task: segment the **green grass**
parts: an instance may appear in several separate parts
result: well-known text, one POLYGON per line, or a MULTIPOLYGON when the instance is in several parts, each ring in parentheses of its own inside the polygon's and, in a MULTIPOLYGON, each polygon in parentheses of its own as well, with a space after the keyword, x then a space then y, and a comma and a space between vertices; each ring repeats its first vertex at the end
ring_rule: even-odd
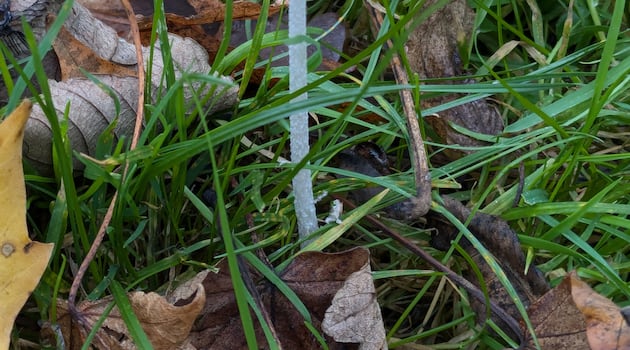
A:
MULTIPOLYGON (((57 243, 54 257, 33 298, 40 313, 27 317, 49 319, 54 315, 54 296, 65 298, 75 273, 69 266, 81 264, 116 190, 118 197, 106 238, 83 283, 84 298, 95 299, 113 294, 120 309, 127 310, 123 290, 160 290, 176 276, 213 266, 223 256, 228 259, 248 341, 253 346, 253 325, 261 321, 243 310, 255 306, 238 272, 236 259, 239 254, 288 295, 308 321, 308 312, 295 295, 251 252, 262 247, 278 272, 300 251, 290 187, 292 177, 302 166, 312 169, 316 196, 325 192, 332 194, 375 183, 391 189, 380 204, 379 198, 343 215, 344 224, 323 224, 310 248, 337 251, 356 246, 370 247, 375 277, 391 347, 412 342, 455 348, 476 342, 478 348, 502 349, 505 340, 474 328, 474 315, 467 301, 426 264, 360 219, 413 191, 413 179, 409 171, 405 123, 397 93, 403 87, 382 78, 388 62, 379 55, 392 55, 381 47, 389 38, 401 49, 400 32, 415 19, 416 2, 383 2, 386 7, 397 8, 400 19, 332 72, 311 71, 307 88, 289 95, 286 67, 267 69, 264 82, 257 86, 250 81, 257 48, 276 45, 286 40, 286 33, 265 34, 257 27, 251 41, 229 53, 220 53, 212 66, 221 74, 234 75, 243 97, 238 106, 224 114, 208 115, 200 106, 204 96, 197 96, 192 105, 185 107, 180 88, 191 81, 214 82, 211 78, 192 74, 175 81, 172 68, 167 65, 161 101, 146 106, 146 123, 137 150, 128 151, 129 140, 114 142, 109 131, 102 133, 97 158, 111 161, 106 167, 86 160, 87 171, 73 174, 71 157, 79 157, 67 146, 65 122, 54 123, 55 177, 28 174, 30 229, 39 240, 57 243), (350 174, 329 164, 342 149, 365 140, 375 141, 395 157, 402 173, 376 179, 359 174, 350 174), (279 157, 289 158, 288 114, 305 109, 319 116, 310 133, 318 135, 305 164, 278 163, 279 157), (385 120, 376 126, 364 121, 357 105, 385 120), (218 192, 215 210, 201 200, 204 191, 211 188, 218 192), (254 244, 246 216, 251 215, 260 241, 254 244), (291 103, 293 97, 308 90, 309 100, 291 103), (129 163, 129 170, 123 178, 118 164, 129 163), (469 337, 445 344, 470 329, 469 337), (335 175, 354 175, 354 179, 333 179, 335 175), (354 79, 343 72, 356 66, 354 79), (242 140, 244 135, 255 143, 250 148, 242 140), (266 158, 260 150, 270 150, 274 159, 266 158), (234 71, 244 61, 244 71, 234 71), (344 102, 351 107, 336 108, 344 102)), ((430 81, 418 88, 423 94, 468 93, 462 99, 421 111, 423 117, 471 100, 491 96, 501 101, 499 109, 507 124, 504 133, 473 153, 448 163, 433 163, 431 173, 436 191, 443 192, 464 176, 474 180, 474 187, 450 191, 455 198, 471 202, 475 210, 502 216, 518 232, 529 259, 538 265, 555 285, 564 272, 575 269, 596 290, 621 305, 628 305, 630 262, 630 162, 628 136, 630 121, 630 38, 628 34, 629 11, 623 1, 606 1, 593 8, 590 2, 576 2, 572 10, 575 17, 569 29, 565 24, 568 2, 538 3, 542 15, 534 19, 526 1, 476 2, 475 33, 462 60, 479 83, 443 86, 430 81), (513 174, 523 162, 525 170, 524 193, 513 208, 518 182, 513 174), (527 43, 506 50, 513 39, 527 43)), ((386 223, 459 271, 467 269, 465 259, 429 248, 430 230, 383 218, 386 223)), ((38 103, 53 113, 40 62, 63 18, 63 12, 37 50, 29 35, 34 54, 24 73, 37 75, 43 88, 38 103)), ((361 10, 356 1, 321 1, 312 3, 319 9, 341 8, 350 20, 360 23, 361 10)), ((432 137, 426 141, 431 159, 451 147, 432 137)), ((17 81, 9 108, 16 104, 26 85, 17 81)), ((366 35, 367 26, 354 25, 356 36, 366 35)), ((124 310, 125 322, 134 325, 134 315, 124 310)), ((163 45, 167 42, 164 30, 154 34, 163 45)), ((0 71, 5 72, 11 60, 0 60, 0 71)), ((143 333, 135 327, 134 339, 143 339, 143 333)), ((324 204, 319 212, 321 220, 327 215, 324 204)), ((428 136, 433 135, 429 125, 422 125, 428 136)))

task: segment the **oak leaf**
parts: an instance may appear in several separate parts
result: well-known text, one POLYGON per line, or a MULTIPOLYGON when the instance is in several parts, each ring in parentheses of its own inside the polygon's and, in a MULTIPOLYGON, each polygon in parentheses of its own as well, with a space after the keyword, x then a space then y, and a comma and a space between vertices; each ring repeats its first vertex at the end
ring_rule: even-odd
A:
MULTIPOLYGON (((184 349, 190 346, 186 340, 197 316, 206 302, 205 292, 199 284, 193 291, 186 303, 170 304, 166 298, 155 293, 133 292, 128 294, 130 304, 144 331, 156 350, 184 349)), ((88 333, 100 319, 108 306, 113 300, 110 296, 94 302, 86 301, 77 306, 80 314, 77 320, 73 320, 68 310, 67 303, 61 300, 58 301, 58 321, 66 344, 72 349, 81 349, 88 333)), ((114 307, 97 332, 91 345, 97 349, 137 349, 131 337, 118 309, 114 307)))
POLYGON ((47 244, 31 241, 28 235, 26 220, 26 195, 22 163, 22 143, 25 125, 31 110, 31 102, 25 99, 15 111, 0 124, 0 349, 8 349, 13 322, 20 310, 38 283, 49 261, 53 248, 53 244, 47 244))

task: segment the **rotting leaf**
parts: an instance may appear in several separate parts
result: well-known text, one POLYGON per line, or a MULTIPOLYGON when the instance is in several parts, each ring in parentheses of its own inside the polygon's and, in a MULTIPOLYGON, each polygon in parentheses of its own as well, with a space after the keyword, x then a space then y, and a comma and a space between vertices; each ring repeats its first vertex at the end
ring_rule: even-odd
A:
POLYGON ((53 250, 53 243, 45 244, 31 241, 28 234, 26 219, 26 194, 22 164, 22 144, 25 125, 31 111, 31 102, 25 99, 0 125, 0 349, 8 349, 13 322, 26 301, 38 283, 47 265, 53 250))
MULTIPOLYGON (((342 52, 346 39, 346 29, 343 23, 339 23, 339 18, 337 14, 332 12, 328 12, 316 15, 308 21, 307 26, 311 28, 317 28, 328 34, 320 38, 319 35, 310 35, 315 39, 319 39, 321 52, 323 62, 320 68, 332 67, 340 58, 339 52, 342 52)), ((250 39, 251 33, 253 33, 257 24, 257 20, 241 21, 234 21, 232 27, 232 34, 230 38, 230 45, 235 48, 250 39)), ((288 30, 288 16, 284 12, 282 18, 280 14, 269 17, 265 27, 265 33, 270 33, 279 30, 288 30)), ((259 53, 259 59, 264 60, 269 59, 272 55, 277 56, 288 53, 288 46, 284 45, 279 45, 272 47, 262 48, 259 53)), ((289 62, 288 54, 272 61, 270 65, 274 67, 283 66, 288 66, 289 62)), ((318 50, 316 46, 309 44, 307 47, 307 56, 310 57, 318 50)))
MULTIPOLYGON (((182 25, 186 26, 215 23, 224 21, 226 12, 226 5, 222 2, 218 0, 188 0, 188 6, 182 4, 172 7, 178 13, 166 13, 167 24, 172 25, 182 25), (190 14, 190 6, 194 10, 194 14, 190 14)), ((232 20, 247 19, 255 19, 259 17, 261 10, 261 5, 252 2, 244 1, 237 1, 232 4, 232 20)), ((150 30, 153 21, 151 16, 153 12, 153 8, 147 8, 147 6, 134 1, 134 10, 138 10, 143 15, 138 18, 139 25, 141 30, 150 30)), ((283 7, 273 4, 268 9, 270 15, 277 13, 283 7)))
MULTIPOLYGON (((470 220, 468 228, 471 232, 495 258, 507 276, 523 303, 527 307, 532 302, 548 291, 549 287, 542 273, 534 266, 527 266, 518 237, 505 221, 498 217, 478 212, 470 220)), ((522 319, 511 298, 493 271, 476 249, 465 238, 458 242, 475 262, 482 274, 487 287, 490 298, 517 320, 522 319)), ((438 249, 447 250, 460 231, 438 214, 429 216, 429 225, 438 229, 438 233, 434 235, 431 244, 438 249)), ((470 210, 458 201, 446 196, 442 196, 445 208, 464 224, 471 214, 470 210)), ((469 272, 465 277, 474 284, 479 285, 479 281, 473 272, 469 272)), ((473 305, 482 316, 484 306, 472 301, 473 305)))
MULTIPOLYGON (((115 120, 114 135, 119 138, 132 134, 135 125, 138 81, 134 76, 126 76, 124 69, 110 74, 99 74, 100 85, 88 79, 76 77, 60 82, 49 80, 51 98, 60 118, 65 118, 65 108, 69 103, 70 107, 68 115, 68 138, 75 152, 94 156, 98 136, 115 120), (112 95, 101 84, 111 89, 112 95), (120 110, 116 109, 119 102, 120 110)), ((135 69, 136 57, 133 45, 119 38, 115 31, 94 18, 90 13, 78 3, 74 3, 73 8, 55 45, 61 53, 66 48, 71 49, 79 40, 97 56, 131 70, 135 69)), ((52 133, 48 118, 39 106, 35 106, 25 132, 24 156, 32 167, 43 175, 50 175, 52 171, 52 133)), ((183 88, 186 103, 191 109, 193 96, 210 95, 203 107, 208 113, 232 107, 238 100, 238 88, 229 77, 217 77, 225 83, 209 84, 199 81, 188 84, 183 88)), ((177 79, 185 73, 206 73, 211 70, 205 50, 192 40, 169 35, 172 61, 177 79)), ((156 87, 162 83, 164 63, 160 54, 150 55, 149 48, 142 48, 146 66, 153 63, 151 81, 156 87)), ((83 164, 75 158, 74 169, 83 169, 83 164)), ((80 62, 75 61, 65 62, 66 67, 74 63, 83 64, 84 60, 80 62)), ((155 94, 150 99, 154 101, 160 97, 155 94)), ((156 88, 151 90, 155 92, 162 90, 156 88)))
POLYGON ((331 305, 327 310, 321 327, 325 333, 333 337, 336 341, 346 343, 360 343, 359 350, 372 350, 387 349, 386 336, 380 309, 376 296, 376 292, 372 278, 370 266, 368 262, 358 271, 353 273, 347 278, 342 287, 335 295, 331 305))
MULTIPOLYGON (((459 54, 459 46, 471 33, 474 16, 474 12, 469 8, 465 0, 457 0, 449 2, 426 19, 411 33, 407 42, 407 55, 410 67, 414 72, 418 73, 421 79, 444 78, 456 77, 464 75, 462 64, 459 54)), ((490 135, 496 135, 502 132, 504 128, 503 120, 495 108, 490 105, 484 100, 477 100, 441 112, 437 115, 426 118, 446 144, 455 144, 472 147, 483 146, 483 142, 455 131, 449 124, 453 123, 475 132, 490 135)), ((442 105, 463 96, 451 94, 421 100, 423 109, 442 105)), ((436 4, 436 0, 429 0, 424 3, 425 9, 436 4)), ((452 157, 458 157, 460 152, 445 151, 452 157)), ((444 84, 453 84, 458 82, 454 81, 440 81, 444 84)), ((471 83, 475 81, 462 81, 458 83, 471 83)))
MULTIPOLYGON (((182 349, 188 344, 187 339, 194 321, 206 302, 205 291, 201 285, 197 285, 197 287, 189 297, 186 303, 171 304, 162 296, 155 293, 133 292, 128 295, 129 300, 135 314, 153 346, 157 350, 182 349)), ((66 343, 70 349, 80 349, 85 341, 87 333, 102 316, 109 304, 113 302, 113 298, 109 297, 93 302, 86 301, 77 306, 84 324, 80 325, 76 320, 72 320, 65 301, 58 300, 58 321, 66 343)), ((97 349, 136 349, 118 309, 114 307, 108 315, 94 338, 92 345, 97 349)))
POLYGON ((61 77, 63 81, 78 77, 82 79, 85 75, 82 70, 95 74, 104 75, 111 75, 129 77, 136 77, 137 74, 135 70, 129 67, 114 63, 112 61, 106 60, 94 53, 94 51, 75 38, 65 27, 62 27, 58 35, 53 43, 53 47, 58 58, 61 70, 61 77))
MULTIPOLYGON (((299 255, 280 273, 280 277, 299 297, 310 313, 313 326, 321 331, 321 322, 335 295, 349 276, 363 268, 369 261, 369 252, 363 248, 356 248, 351 250, 339 253, 306 252, 299 255)), ((196 284, 201 279, 208 298, 205 306, 191 333, 191 345, 201 349, 247 349, 232 287, 231 279, 226 260, 218 264, 219 273, 205 272, 193 280, 196 284)), ((264 306, 273 321, 273 326, 284 349, 320 349, 319 343, 304 325, 304 319, 289 300, 277 288, 250 268, 250 273, 255 281, 264 306)), ((329 349, 347 349, 351 345, 338 343, 326 336, 329 349)), ((260 327, 255 323, 258 345, 267 349, 265 338, 260 327)), ((186 283, 179 288, 190 288, 186 283)))
MULTIPOLYGON (((564 350, 565 349, 587 349, 588 345, 585 331, 586 325, 584 318, 576 306, 571 297, 572 290, 570 278, 566 277, 558 286, 550 290, 537 300, 528 308, 528 315, 535 331, 536 336, 542 349, 564 350)), ((525 330, 525 326, 522 322, 521 326, 526 334, 526 345, 525 349, 536 349, 530 334, 525 330)))
POLYGON ((575 272, 571 272, 569 276, 571 287, 571 294, 576 305, 586 319, 586 332, 591 349, 596 350, 609 350, 630 349, 630 327, 622 314, 621 309, 610 300, 597 293, 584 282, 580 280, 575 272))

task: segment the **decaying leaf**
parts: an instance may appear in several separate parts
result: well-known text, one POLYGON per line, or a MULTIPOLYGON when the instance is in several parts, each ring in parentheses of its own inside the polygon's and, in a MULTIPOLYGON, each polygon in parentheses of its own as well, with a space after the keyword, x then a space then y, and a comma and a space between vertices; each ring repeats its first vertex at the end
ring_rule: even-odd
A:
MULTIPOLYGON (((534 266, 527 266, 518 237, 505 221, 501 218, 478 212, 470 220, 468 228, 471 232, 495 258, 507 276, 523 303, 527 307, 532 302, 548 291, 549 287, 542 273, 534 266)), ((467 240, 463 239, 458 242, 473 259, 484 277, 490 297, 494 301, 516 319, 520 321, 521 317, 512 299, 485 260, 467 240)), ((434 235, 431 244, 436 248, 446 250, 457 236, 459 231, 446 220, 436 214, 429 217, 429 225, 438 229, 438 233, 434 235)), ((458 201, 443 195, 444 206, 461 222, 466 222, 471 214, 470 210, 458 201)), ((464 276, 473 283, 479 285, 479 281, 473 271, 464 276)), ((472 305, 483 315, 484 306, 471 301, 472 305)))
POLYGON ((571 286, 571 293, 574 302, 586 319, 586 332, 591 349, 596 350, 611 350, 630 349, 630 328, 619 307, 610 300, 595 292, 584 282, 577 278, 577 274, 574 272, 569 275, 571 286))
MULTIPOLYGON (((318 28, 327 33, 320 38, 319 35, 312 35, 313 39, 319 39, 321 54, 323 62, 320 68, 325 68, 338 61, 346 40, 346 29, 344 25, 338 22, 340 17, 335 13, 329 12, 316 15, 308 21, 307 26, 311 28, 318 28)), ((230 46, 235 47, 251 39, 251 33, 253 33, 257 24, 256 20, 249 21, 234 21, 232 28, 232 35, 230 39, 230 46)), ((288 46, 284 45, 279 45, 272 47, 262 48, 259 53, 259 58, 264 61, 269 59, 272 55, 280 57, 272 61, 271 66, 275 67, 284 66, 288 66, 289 61, 288 54, 288 46)), ((285 12, 282 17, 279 15, 271 16, 268 20, 265 27, 265 33, 269 33, 279 30, 288 30, 288 17, 285 12)), ((307 57, 311 57, 318 49, 313 45, 307 45, 307 57)))
MULTIPOLYGON (((315 328, 321 330, 321 322, 337 291, 342 287, 349 276, 363 268, 369 262, 369 252, 362 248, 356 248, 345 252, 335 253, 306 252, 297 256, 287 268, 279 274, 281 278, 299 297, 309 311, 315 328)), ((207 295, 207 302, 191 333, 191 344, 199 349, 247 349, 239 315, 236 304, 227 262, 223 261, 218 264, 219 273, 206 272, 194 279, 193 283, 198 283, 201 279, 207 295)), ((304 319, 289 300, 274 286, 250 269, 250 273, 254 279, 263 304, 273 323, 272 325, 284 349, 320 349, 319 343, 304 325, 304 319)), ((266 348, 266 339, 256 320, 256 334, 259 346, 266 348)), ((346 346, 326 337, 330 349, 342 349, 346 346)), ((190 288, 187 283, 179 288, 190 288)))
MULTIPOLYGON (((411 33, 407 42, 407 55, 410 67, 414 72, 418 73, 421 79, 458 77, 464 75, 461 61, 459 57, 458 43, 464 42, 470 35, 475 15, 464 0, 455 0, 450 2, 427 18, 411 33)), ((497 111, 484 100, 478 100, 442 111, 436 116, 426 118, 446 144, 455 144, 472 147, 485 145, 483 142, 455 131, 449 124, 453 123, 480 134, 496 135, 502 132, 504 127, 503 120, 497 111)), ((421 100, 423 109, 445 104, 463 95, 446 95, 421 100)), ((437 4, 436 0, 425 1, 424 8, 437 4)), ((443 84, 453 84, 458 82, 447 81, 443 84)), ((453 152, 448 152, 453 157, 458 156, 453 152)))
MULTIPOLYGON (((122 73, 135 70, 136 57, 133 45, 119 38, 114 30, 94 18, 83 6, 75 2, 70 15, 64 24, 66 30, 55 44, 61 56, 67 58, 67 53, 77 40, 94 52, 90 57, 98 57, 120 67, 114 69, 111 64, 104 72, 102 66, 92 67, 95 71, 87 70, 96 75, 100 82, 114 91, 114 98, 106 93, 103 87, 86 78, 72 77, 77 73, 66 73, 67 80, 60 82, 49 80, 50 89, 54 106, 60 119, 63 119, 66 106, 70 104, 68 137, 73 149, 78 152, 93 155, 98 137, 115 119, 117 123, 114 132, 117 138, 132 134, 135 121, 138 83, 136 77, 118 76, 122 73), (120 115, 116 114, 116 98, 120 103, 120 115), (65 38, 72 42, 63 42, 65 38)), ((39 106, 35 106, 25 132, 24 156, 33 167, 41 173, 47 175, 52 173, 52 135, 48 119, 39 106)), ((206 51, 192 40, 170 35, 171 57, 175 67, 176 79, 185 73, 211 74, 206 51)), ((205 96, 211 95, 204 107, 208 113, 231 107, 236 103, 238 89, 229 77, 216 77, 222 82, 216 85, 196 83, 183 86, 185 102, 189 103, 195 93, 203 101, 205 96)), ((164 64, 159 48, 154 53, 151 79, 153 95, 151 99, 155 102, 159 97, 157 93, 161 83, 164 64)), ((71 63, 65 60, 66 72, 71 71, 67 65, 83 64, 85 60, 79 63, 74 56, 71 63)), ((149 49, 145 48, 142 53, 147 67, 150 59, 149 49)), ((74 168, 82 169, 82 164, 75 159, 74 168)), ((82 55, 87 51, 82 48, 82 55)), ((50 2, 57 4, 58 0, 50 2)))
MULTIPOLYGON (((583 316, 577 308, 571 297, 571 283, 569 278, 565 278, 560 284, 546 293, 532 304, 528 309, 528 315, 535 331, 539 343, 542 349, 564 350, 565 349, 588 349, 588 345, 585 332, 586 326, 583 316)), ((527 337, 526 342, 526 349, 535 349, 530 333, 524 330, 527 337)))
POLYGON ((108 75, 128 77, 137 77, 136 71, 128 66, 114 63, 99 56, 92 50, 77 39, 64 27, 60 31, 53 43, 53 48, 58 58, 61 71, 61 80, 66 81, 72 78, 85 78, 83 70, 98 75, 108 75))
MULTIPOLYGON (((583 349, 604 350, 625 350, 630 349, 630 328, 623 315, 621 309, 610 300, 595 292, 584 282, 579 279, 575 271, 568 274, 560 284, 545 294, 528 309, 528 313, 536 334, 539 343, 544 350, 564 350, 583 349)), ((533 341, 529 335, 525 349, 535 349, 533 341)))
POLYGON ((336 341, 346 343, 360 343, 359 350, 374 350, 387 349, 386 336, 380 309, 376 296, 376 291, 373 282, 369 262, 358 271, 353 273, 347 278, 342 287, 335 295, 331 305, 327 310, 321 327, 325 333, 333 337, 336 341))
POLYGON ((22 164, 22 141, 25 125, 31 110, 31 102, 25 99, 15 111, 0 124, 0 350, 9 348, 10 335, 15 318, 39 281, 47 265, 53 250, 53 243, 45 244, 31 241, 28 234, 26 220, 26 194, 22 164))
MULTIPOLYGON (((155 293, 133 292, 128 295, 129 300, 134 312, 147 336, 156 350, 184 349, 188 345, 186 341, 194 321, 206 301, 205 291, 199 284, 185 303, 171 304, 162 296, 155 293)), ((83 302, 77 307, 81 314, 79 320, 84 321, 83 325, 78 324, 77 320, 73 320, 68 310, 66 301, 58 300, 58 320, 65 342, 69 349, 81 349, 88 333, 103 315, 109 304, 114 301, 109 297, 93 302, 83 302)), ((118 309, 114 307, 103 323, 94 338, 92 345, 95 349, 136 349, 132 339, 118 309)))

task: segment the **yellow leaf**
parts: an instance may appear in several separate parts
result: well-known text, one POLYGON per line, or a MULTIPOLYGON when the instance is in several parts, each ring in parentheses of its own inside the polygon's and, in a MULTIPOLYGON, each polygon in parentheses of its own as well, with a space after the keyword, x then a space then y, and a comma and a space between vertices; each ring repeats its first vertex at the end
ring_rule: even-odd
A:
POLYGON ((0 124, 0 349, 8 349, 11 332, 15 318, 38 283, 47 265, 53 249, 53 244, 43 244, 29 240, 26 222, 26 196, 22 162, 22 142, 25 125, 31 110, 31 102, 25 99, 15 111, 0 124))

